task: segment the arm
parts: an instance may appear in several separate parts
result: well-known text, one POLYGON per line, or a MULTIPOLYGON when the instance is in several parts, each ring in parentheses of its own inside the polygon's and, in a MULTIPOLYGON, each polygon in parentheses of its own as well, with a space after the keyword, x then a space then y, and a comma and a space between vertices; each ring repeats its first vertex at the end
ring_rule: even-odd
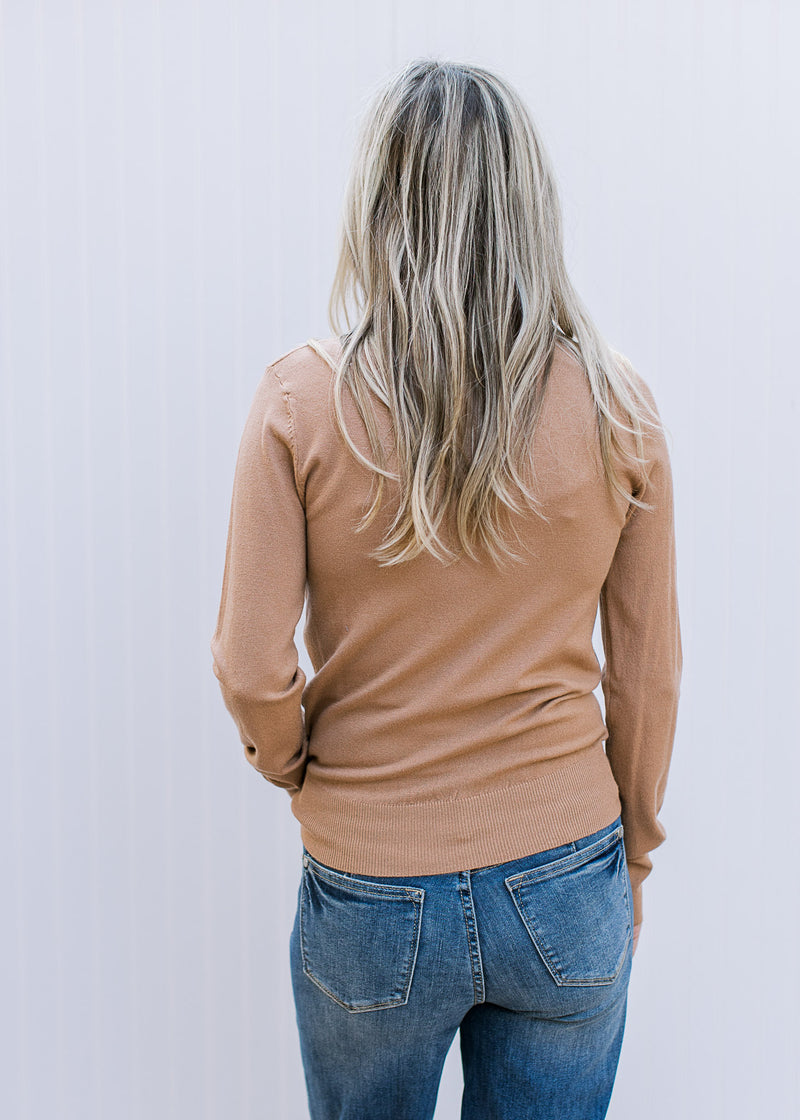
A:
POLYGON ((306 580, 305 511, 296 487, 293 428, 288 402, 273 367, 268 368, 258 385, 243 432, 235 470, 220 608, 211 647, 214 672, 219 682, 224 702, 235 722, 248 760, 269 782, 294 794, 302 784, 308 750, 301 700, 306 678, 299 664, 293 635, 303 609, 306 580))
POLYGON ((657 816, 663 804, 676 726, 682 667, 682 644, 678 609, 672 478, 668 449, 663 433, 645 434, 645 449, 651 462, 646 492, 636 495, 654 507, 648 511, 632 505, 600 596, 601 629, 605 660, 601 675, 608 733, 606 751, 620 794, 626 854, 633 893, 634 924, 642 924, 642 883, 653 867, 648 853, 662 843, 667 835, 657 816))

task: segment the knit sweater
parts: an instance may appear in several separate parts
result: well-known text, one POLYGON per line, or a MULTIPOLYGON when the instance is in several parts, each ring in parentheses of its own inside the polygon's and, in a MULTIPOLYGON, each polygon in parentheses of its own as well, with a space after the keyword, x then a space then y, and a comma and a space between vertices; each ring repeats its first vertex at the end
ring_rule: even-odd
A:
MULTIPOLYGON (((270 363, 255 389, 236 460, 219 615, 211 644, 215 674, 249 761, 270 783, 287 791, 308 853, 334 868, 368 876, 423 876, 498 864, 574 841, 621 818, 636 924, 642 920, 642 882, 653 868, 649 853, 667 838, 658 814, 663 802, 676 725, 682 663, 670 459, 663 433, 645 432, 645 451, 651 464, 645 511, 605 488, 594 400, 585 372, 575 356, 558 341, 532 446, 545 521, 531 509, 512 515, 526 558, 503 569, 464 554, 447 566, 427 552, 389 568, 369 557, 391 520, 398 483, 387 478, 379 516, 359 535, 353 529, 370 504, 373 475, 350 451, 338 430, 333 410, 331 366, 306 342, 270 363), (293 637, 305 605, 304 642, 315 673, 306 680, 293 637), (599 607, 604 661, 602 669, 591 641, 599 607)), ((342 401, 348 430, 363 454, 372 459, 366 430, 347 389, 342 401)), ((396 469, 389 409, 375 397, 375 415, 390 469, 396 469)), ((332 357, 341 352, 337 338, 320 342, 332 357)), ((623 475, 640 497, 642 475, 623 475)), ((654 409, 653 392, 634 374, 654 409)))

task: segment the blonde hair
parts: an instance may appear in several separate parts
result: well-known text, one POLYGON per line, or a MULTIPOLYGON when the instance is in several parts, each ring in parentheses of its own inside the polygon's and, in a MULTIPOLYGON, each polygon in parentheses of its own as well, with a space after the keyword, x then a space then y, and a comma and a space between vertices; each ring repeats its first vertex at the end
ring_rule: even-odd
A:
POLYGON ((614 459, 643 464, 643 428, 661 426, 627 358, 607 346, 568 279, 563 257, 561 212, 553 169, 524 101, 503 79, 481 67, 420 57, 409 63, 375 95, 361 127, 345 197, 340 253, 329 304, 329 320, 343 348, 337 361, 313 339, 308 342, 334 369, 333 394, 337 424, 354 455, 378 477, 377 493, 356 531, 363 531, 377 515, 386 477, 399 481, 400 500, 396 514, 373 558, 383 565, 402 563, 426 549, 444 563, 458 557, 441 539, 442 523, 453 513, 459 542, 471 558, 482 544, 496 563, 518 558, 502 534, 503 510, 520 511, 517 493, 543 517, 536 496, 532 441, 557 340, 582 362, 595 400, 603 465, 608 484, 637 506, 645 504, 622 483, 614 459), (389 471, 375 420, 370 391, 390 410, 400 476, 389 471), (366 428, 374 461, 364 457, 347 432, 341 403, 346 385, 366 428), (635 435, 636 455, 631 455, 620 436, 622 431, 635 435), (351 296, 357 309, 352 325, 347 304, 351 296), (532 486, 522 476, 530 469, 532 486))

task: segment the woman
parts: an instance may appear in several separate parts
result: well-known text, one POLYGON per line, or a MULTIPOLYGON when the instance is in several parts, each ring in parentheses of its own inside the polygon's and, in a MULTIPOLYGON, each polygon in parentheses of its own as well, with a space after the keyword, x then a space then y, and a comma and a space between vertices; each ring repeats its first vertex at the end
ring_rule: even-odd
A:
POLYGON ((443 1063, 458 1030, 464 1071, 463 1118, 590 1118, 605 1117, 620 1055, 633 950, 642 920, 642 883, 665 833, 659 819, 673 743, 682 666, 670 461, 653 393, 624 357, 606 346, 567 278, 554 173, 524 103, 507 83, 483 68, 424 59, 411 62, 382 89, 366 115, 348 189, 341 254, 330 305, 334 337, 297 346, 269 365, 256 390, 237 460, 220 613, 212 644, 215 672, 252 766, 289 795, 304 847, 290 964, 311 1117, 412 1120, 433 1116, 443 1063), (305 643, 316 674, 307 682, 292 638, 306 602, 305 643), (605 661, 601 671, 591 640, 599 604, 605 661), (602 683, 605 719, 594 691, 602 683))

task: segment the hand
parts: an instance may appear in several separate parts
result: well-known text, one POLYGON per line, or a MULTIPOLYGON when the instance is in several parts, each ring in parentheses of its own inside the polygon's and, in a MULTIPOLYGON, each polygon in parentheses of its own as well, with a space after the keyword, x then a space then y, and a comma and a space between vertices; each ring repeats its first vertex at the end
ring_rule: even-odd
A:
POLYGON ((633 930, 633 948, 632 955, 635 954, 639 935, 641 928, 642 924, 641 922, 634 925, 633 930))

